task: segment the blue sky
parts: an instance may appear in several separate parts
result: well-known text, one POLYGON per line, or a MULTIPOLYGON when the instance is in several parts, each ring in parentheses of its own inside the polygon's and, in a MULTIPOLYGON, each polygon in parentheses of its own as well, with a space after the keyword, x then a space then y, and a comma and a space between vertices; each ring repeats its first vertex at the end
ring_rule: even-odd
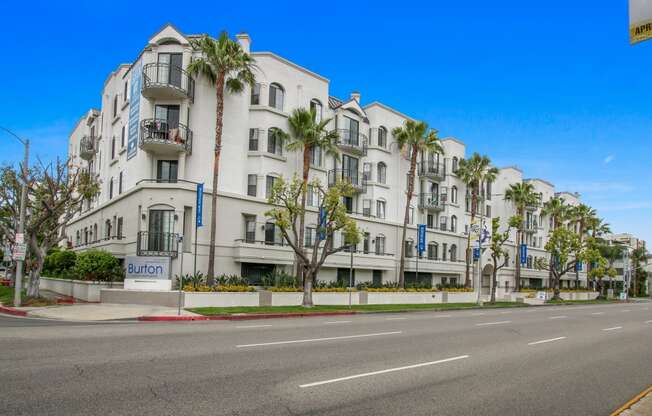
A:
MULTIPOLYGON (((308 3, 253 1, 241 2, 114 2, 109 6, 97 1, 55 3, 38 1, 14 2, 2 6, 5 59, 0 67, 0 124, 34 140, 34 154, 45 160, 65 155, 67 135, 77 120, 90 106, 98 106, 103 80, 120 63, 133 61, 147 40, 163 23, 170 21, 186 33, 249 32, 253 40, 253 50, 270 50, 331 79, 331 94, 346 98, 353 89, 361 91, 363 103, 378 100, 428 122, 445 136, 454 136, 466 142, 469 150, 488 154, 498 166, 519 165, 528 177, 539 177, 557 184, 559 190, 576 190, 619 232, 631 231, 652 242, 652 192, 651 178, 652 100, 648 100, 651 83, 652 41, 633 46, 628 43, 627 2, 586 0, 534 2, 520 1, 490 1, 372 2, 327 3, 321 9, 308 3)), ((0 135, 3 146, 0 162, 11 163, 21 158, 21 149, 9 136, 0 135)))

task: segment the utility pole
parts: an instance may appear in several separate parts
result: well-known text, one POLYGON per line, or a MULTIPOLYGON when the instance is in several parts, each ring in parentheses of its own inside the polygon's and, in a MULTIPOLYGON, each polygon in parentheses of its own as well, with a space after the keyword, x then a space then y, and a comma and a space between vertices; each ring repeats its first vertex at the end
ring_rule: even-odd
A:
MULTIPOLYGON (((24 235, 27 198, 27 183, 29 154, 29 139, 23 139, 5 127, 0 126, 2 130, 13 136, 24 145, 24 157, 22 169, 23 182, 21 191, 20 208, 18 227, 17 226, 16 234, 22 235, 23 243, 25 243, 26 239, 24 235)), ((24 260, 18 259, 16 263, 15 283, 14 288, 14 306, 18 307, 21 306, 21 298, 24 260)))

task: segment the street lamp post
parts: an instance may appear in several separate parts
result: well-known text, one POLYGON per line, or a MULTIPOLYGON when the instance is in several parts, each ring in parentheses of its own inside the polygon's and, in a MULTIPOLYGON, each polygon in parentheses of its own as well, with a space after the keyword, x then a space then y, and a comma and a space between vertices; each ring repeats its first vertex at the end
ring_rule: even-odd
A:
MULTIPOLYGON (((24 159, 22 168, 23 178, 23 182, 21 191, 20 208, 18 227, 16 233, 19 234, 23 234, 24 239, 25 220, 27 199, 27 180, 28 172, 29 150, 29 139, 23 139, 5 127, 0 126, 0 129, 11 135, 24 145, 24 159)), ((14 300, 14 306, 21 306, 21 297, 23 273, 23 265, 24 261, 19 259, 20 260, 16 260, 16 269, 14 291, 15 289, 14 300)))

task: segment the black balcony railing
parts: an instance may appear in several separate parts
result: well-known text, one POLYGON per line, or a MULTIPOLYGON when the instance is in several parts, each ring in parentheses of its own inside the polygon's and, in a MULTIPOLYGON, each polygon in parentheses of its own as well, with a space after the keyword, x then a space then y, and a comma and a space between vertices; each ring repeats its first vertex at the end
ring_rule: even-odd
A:
POLYGON ((345 129, 338 129, 337 131, 339 138, 338 136, 337 144, 342 148, 346 150, 360 154, 365 155, 367 154, 368 139, 366 135, 358 131, 345 129))
POLYGON ((439 195, 435 193, 421 193, 418 197, 419 204, 419 208, 423 209, 434 210, 441 210, 444 208, 445 198, 446 195, 439 195))
POLYGON ((357 191, 364 191, 366 187, 367 183, 366 179, 363 172, 359 171, 343 169, 337 169, 328 171, 328 183, 329 187, 334 185, 338 182, 345 182, 351 184, 353 188, 357 191))
POLYGON ((445 166, 443 163, 439 163, 430 161, 419 162, 418 171, 418 175, 423 176, 429 177, 435 179, 443 179, 445 176, 445 166))
POLYGON ((152 232, 142 231, 138 233, 137 240, 137 256, 177 257, 179 235, 175 233, 161 232, 152 232))
POLYGON ((193 133, 188 127, 180 123, 172 126, 166 119, 144 119, 141 123, 141 128, 140 143, 141 147, 150 144, 162 144, 179 147, 188 153, 192 153, 192 141, 193 133))
POLYGON ((185 71, 180 67, 171 65, 167 63, 150 63, 143 66, 143 75, 142 92, 146 97, 155 95, 154 91, 163 89, 173 91, 175 95, 182 95, 192 99, 194 97, 195 83, 193 78, 185 71))
POLYGON ((98 138, 93 136, 84 136, 80 141, 80 157, 84 159, 91 159, 94 155, 96 153, 97 149, 98 138))

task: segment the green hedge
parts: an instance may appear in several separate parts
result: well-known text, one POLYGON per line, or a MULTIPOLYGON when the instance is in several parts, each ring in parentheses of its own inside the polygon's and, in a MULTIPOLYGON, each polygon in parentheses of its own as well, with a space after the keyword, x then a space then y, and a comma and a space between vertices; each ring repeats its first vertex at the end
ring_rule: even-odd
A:
POLYGON ((78 280, 95 281, 120 281, 124 280, 124 272, 117 258, 107 251, 99 250, 90 250, 82 252, 78 254, 70 250, 60 250, 56 249, 49 253, 44 260, 43 275, 49 277, 78 280))

